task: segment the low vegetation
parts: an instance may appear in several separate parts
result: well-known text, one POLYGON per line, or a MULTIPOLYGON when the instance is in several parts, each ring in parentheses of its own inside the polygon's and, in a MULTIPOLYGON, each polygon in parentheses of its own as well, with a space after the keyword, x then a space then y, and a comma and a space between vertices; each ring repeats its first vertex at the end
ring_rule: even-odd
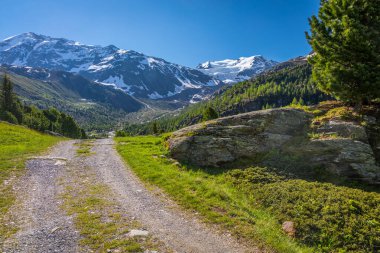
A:
POLYGON ((76 149, 77 155, 82 156, 88 156, 93 154, 95 153, 91 151, 91 149, 93 145, 93 141, 89 140, 85 141, 83 141, 76 145, 78 145, 77 151, 76 149))
POLYGON ((11 227, 4 223, 3 217, 10 207, 14 202, 15 198, 12 188, 15 177, 20 175, 24 170, 25 162, 29 157, 37 154, 45 150, 49 147, 55 144, 63 138, 56 137, 39 133, 21 126, 12 125, 4 122, 0 122, 0 193, 1 191, 0 200, 0 237, 5 237, 12 231, 11 227))
POLYGON ((184 166, 167 157, 164 138, 160 137, 144 136, 142 137, 132 137, 116 138, 118 151, 139 177, 147 183, 157 185, 183 206, 200 214, 203 219, 207 222, 218 224, 236 236, 251 244, 258 241, 270 248, 280 252, 375 252, 380 244, 380 194, 326 183, 310 182, 292 177, 272 169, 258 167, 243 169, 222 170, 218 169, 201 169, 184 166), (287 237, 280 227, 283 221, 293 221, 296 227, 295 240, 287 237))
POLYGON ((257 202, 277 217, 280 223, 291 220, 296 223, 296 238, 305 244, 314 247, 317 251, 328 252, 374 252, 379 249, 380 243, 380 193, 366 192, 361 190, 336 186, 327 183, 313 182, 281 176, 273 170, 255 167, 244 170, 233 170, 227 173, 231 181, 240 189, 247 194, 254 194, 257 202))

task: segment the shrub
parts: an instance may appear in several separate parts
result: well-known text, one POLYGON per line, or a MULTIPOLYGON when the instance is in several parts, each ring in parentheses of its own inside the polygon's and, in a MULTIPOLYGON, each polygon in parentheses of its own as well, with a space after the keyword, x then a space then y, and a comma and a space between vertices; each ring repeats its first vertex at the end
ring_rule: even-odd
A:
POLYGON ((127 137, 128 135, 126 131, 122 130, 117 130, 115 134, 116 137, 127 137))

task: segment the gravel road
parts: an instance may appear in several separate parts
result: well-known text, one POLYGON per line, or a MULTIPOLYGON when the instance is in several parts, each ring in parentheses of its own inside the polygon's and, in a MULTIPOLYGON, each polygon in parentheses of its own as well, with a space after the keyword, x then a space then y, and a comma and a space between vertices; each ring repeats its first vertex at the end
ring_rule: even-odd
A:
POLYGON ((11 208, 10 214, 18 219, 14 221, 20 230, 12 237, 5 241, 2 252, 6 253, 11 252, 34 252, 38 253, 47 252, 77 252, 77 243, 79 236, 74 227, 71 217, 67 216, 60 208, 61 203, 58 196, 62 190, 57 179, 65 175, 65 164, 75 156, 74 141, 66 141, 59 144, 53 148, 48 156, 35 158, 27 162, 27 172, 16 185, 15 189, 17 193, 17 204, 11 208))
POLYGON ((207 227, 195 218, 183 211, 174 203, 147 190, 140 181, 124 163, 114 148, 114 143, 112 139, 97 140, 92 150, 97 154, 88 159, 89 166, 95 168, 99 177, 117 193, 117 198, 127 213, 133 216, 144 225, 147 227, 148 231, 165 243, 176 252, 186 253, 195 252, 200 253, 205 252, 210 253, 258 252, 258 249, 248 249, 240 245, 227 235, 221 235, 207 227))
POLYGON ((230 236, 218 232, 202 223, 193 215, 178 206, 163 194, 159 192, 147 190, 144 186, 123 161, 114 148, 114 141, 110 139, 95 140, 92 149, 93 154, 83 159, 76 155, 75 141, 66 141, 59 144, 51 150, 49 156, 32 159, 27 164, 27 174, 21 179, 16 188, 18 195, 17 204, 11 210, 12 216, 18 218, 19 231, 11 238, 6 241, 3 246, 3 252, 76 252, 80 250, 78 246, 79 234, 75 228, 71 217, 66 215, 64 211, 60 209, 61 201, 59 197, 63 190, 58 178, 70 176, 67 170, 68 166, 72 166, 80 162, 82 166, 74 167, 78 169, 91 168, 100 184, 107 184, 115 196, 117 203, 128 216, 138 221, 151 234, 175 252, 184 253, 221 253, 260 252, 257 248, 248 249, 238 243, 230 236))

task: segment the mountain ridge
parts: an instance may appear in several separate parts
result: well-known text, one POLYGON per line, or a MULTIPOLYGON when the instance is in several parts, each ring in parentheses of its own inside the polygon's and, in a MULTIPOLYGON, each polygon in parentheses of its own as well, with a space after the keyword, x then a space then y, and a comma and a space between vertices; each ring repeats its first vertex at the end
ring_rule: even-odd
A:
MULTIPOLYGON (((153 100, 175 100, 188 103, 194 103, 202 100, 217 89, 231 83, 222 80, 202 69, 192 68, 169 62, 161 58, 146 55, 133 50, 124 50, 113 45, 103 46, 86 45, 76 41, 63 38, 55 38, 30 32, 10 37, 0 42, 0 63, 20 66, 39 67, 70 72, 79 74, 88 79, 104 85, 111 85, 124 91, 137 98, 145 98, 153 100)), ((252 72, 248 67, 236 74, 241 78, 236 80, 245 79, 260 72, 274 64, 274 61, 268 61, 255 55, 252 59, 257 60, 260 66, 252 66, 256 69, 252 72)))
POLYGON ((8 38, 0 43, 0 62, 6 64, 22 66, 39 67, 76 73, 80 74, 89 79, 105 85, 112 85, 125 91, 129 94, 138 97, 154 99, 166 98, 180 93, 186 89, 200 89, 205 86, 214 86, 221 85, 222 82, 202 73, 200 71, 168 62, 163 59, 146 55, 132 50, 125 50, 112 45, 104 47, 100 46, 86 45, 75 41, 62 38, 55 38, 43 35, 39 35, 30 32, 8 38))

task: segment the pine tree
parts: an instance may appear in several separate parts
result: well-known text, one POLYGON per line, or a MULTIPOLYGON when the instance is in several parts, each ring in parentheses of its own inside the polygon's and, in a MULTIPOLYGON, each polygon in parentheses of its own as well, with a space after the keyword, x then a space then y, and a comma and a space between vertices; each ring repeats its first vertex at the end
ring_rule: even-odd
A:
POLYGON ((13 92, 13 85, 7 75, 4 75, 3 84, 2 83, 1 93, 0 116, 2 119, 10 122, 15 124, 22 123, 23 119, 23 110, 21 102, 19 101, 17 97, 13 92))
POLYGON ((2 96, 1 106, 3 111, 11 111, 13 103, 13 86, 10 80, 7 75, 5 75, 3 80, 2 91, 1 90, 2 96))
POLYGON ((204 110, 203 115, 203 120, 205 120, 205 121, 218 118, 218 115, 216 111, 210 106, 209 106, 204 110))
POLYGON ((152 130, 155 135, 158 134, 158 130, 157 123, 158 122, 154 121, 152 126, 152 130))
POLYGON ((380 2, 377 0, 321 0, 321 6, 317 17, 313 16, 309 21, 311 28, 311 34, 306 33, 307 38, 315 53, 315 55, 309 59, 313 67, 313 78, 320 88, 327 93, 332 95, 344 101, 351 102, 361 107, 361 104, 380 97, 380 2))

